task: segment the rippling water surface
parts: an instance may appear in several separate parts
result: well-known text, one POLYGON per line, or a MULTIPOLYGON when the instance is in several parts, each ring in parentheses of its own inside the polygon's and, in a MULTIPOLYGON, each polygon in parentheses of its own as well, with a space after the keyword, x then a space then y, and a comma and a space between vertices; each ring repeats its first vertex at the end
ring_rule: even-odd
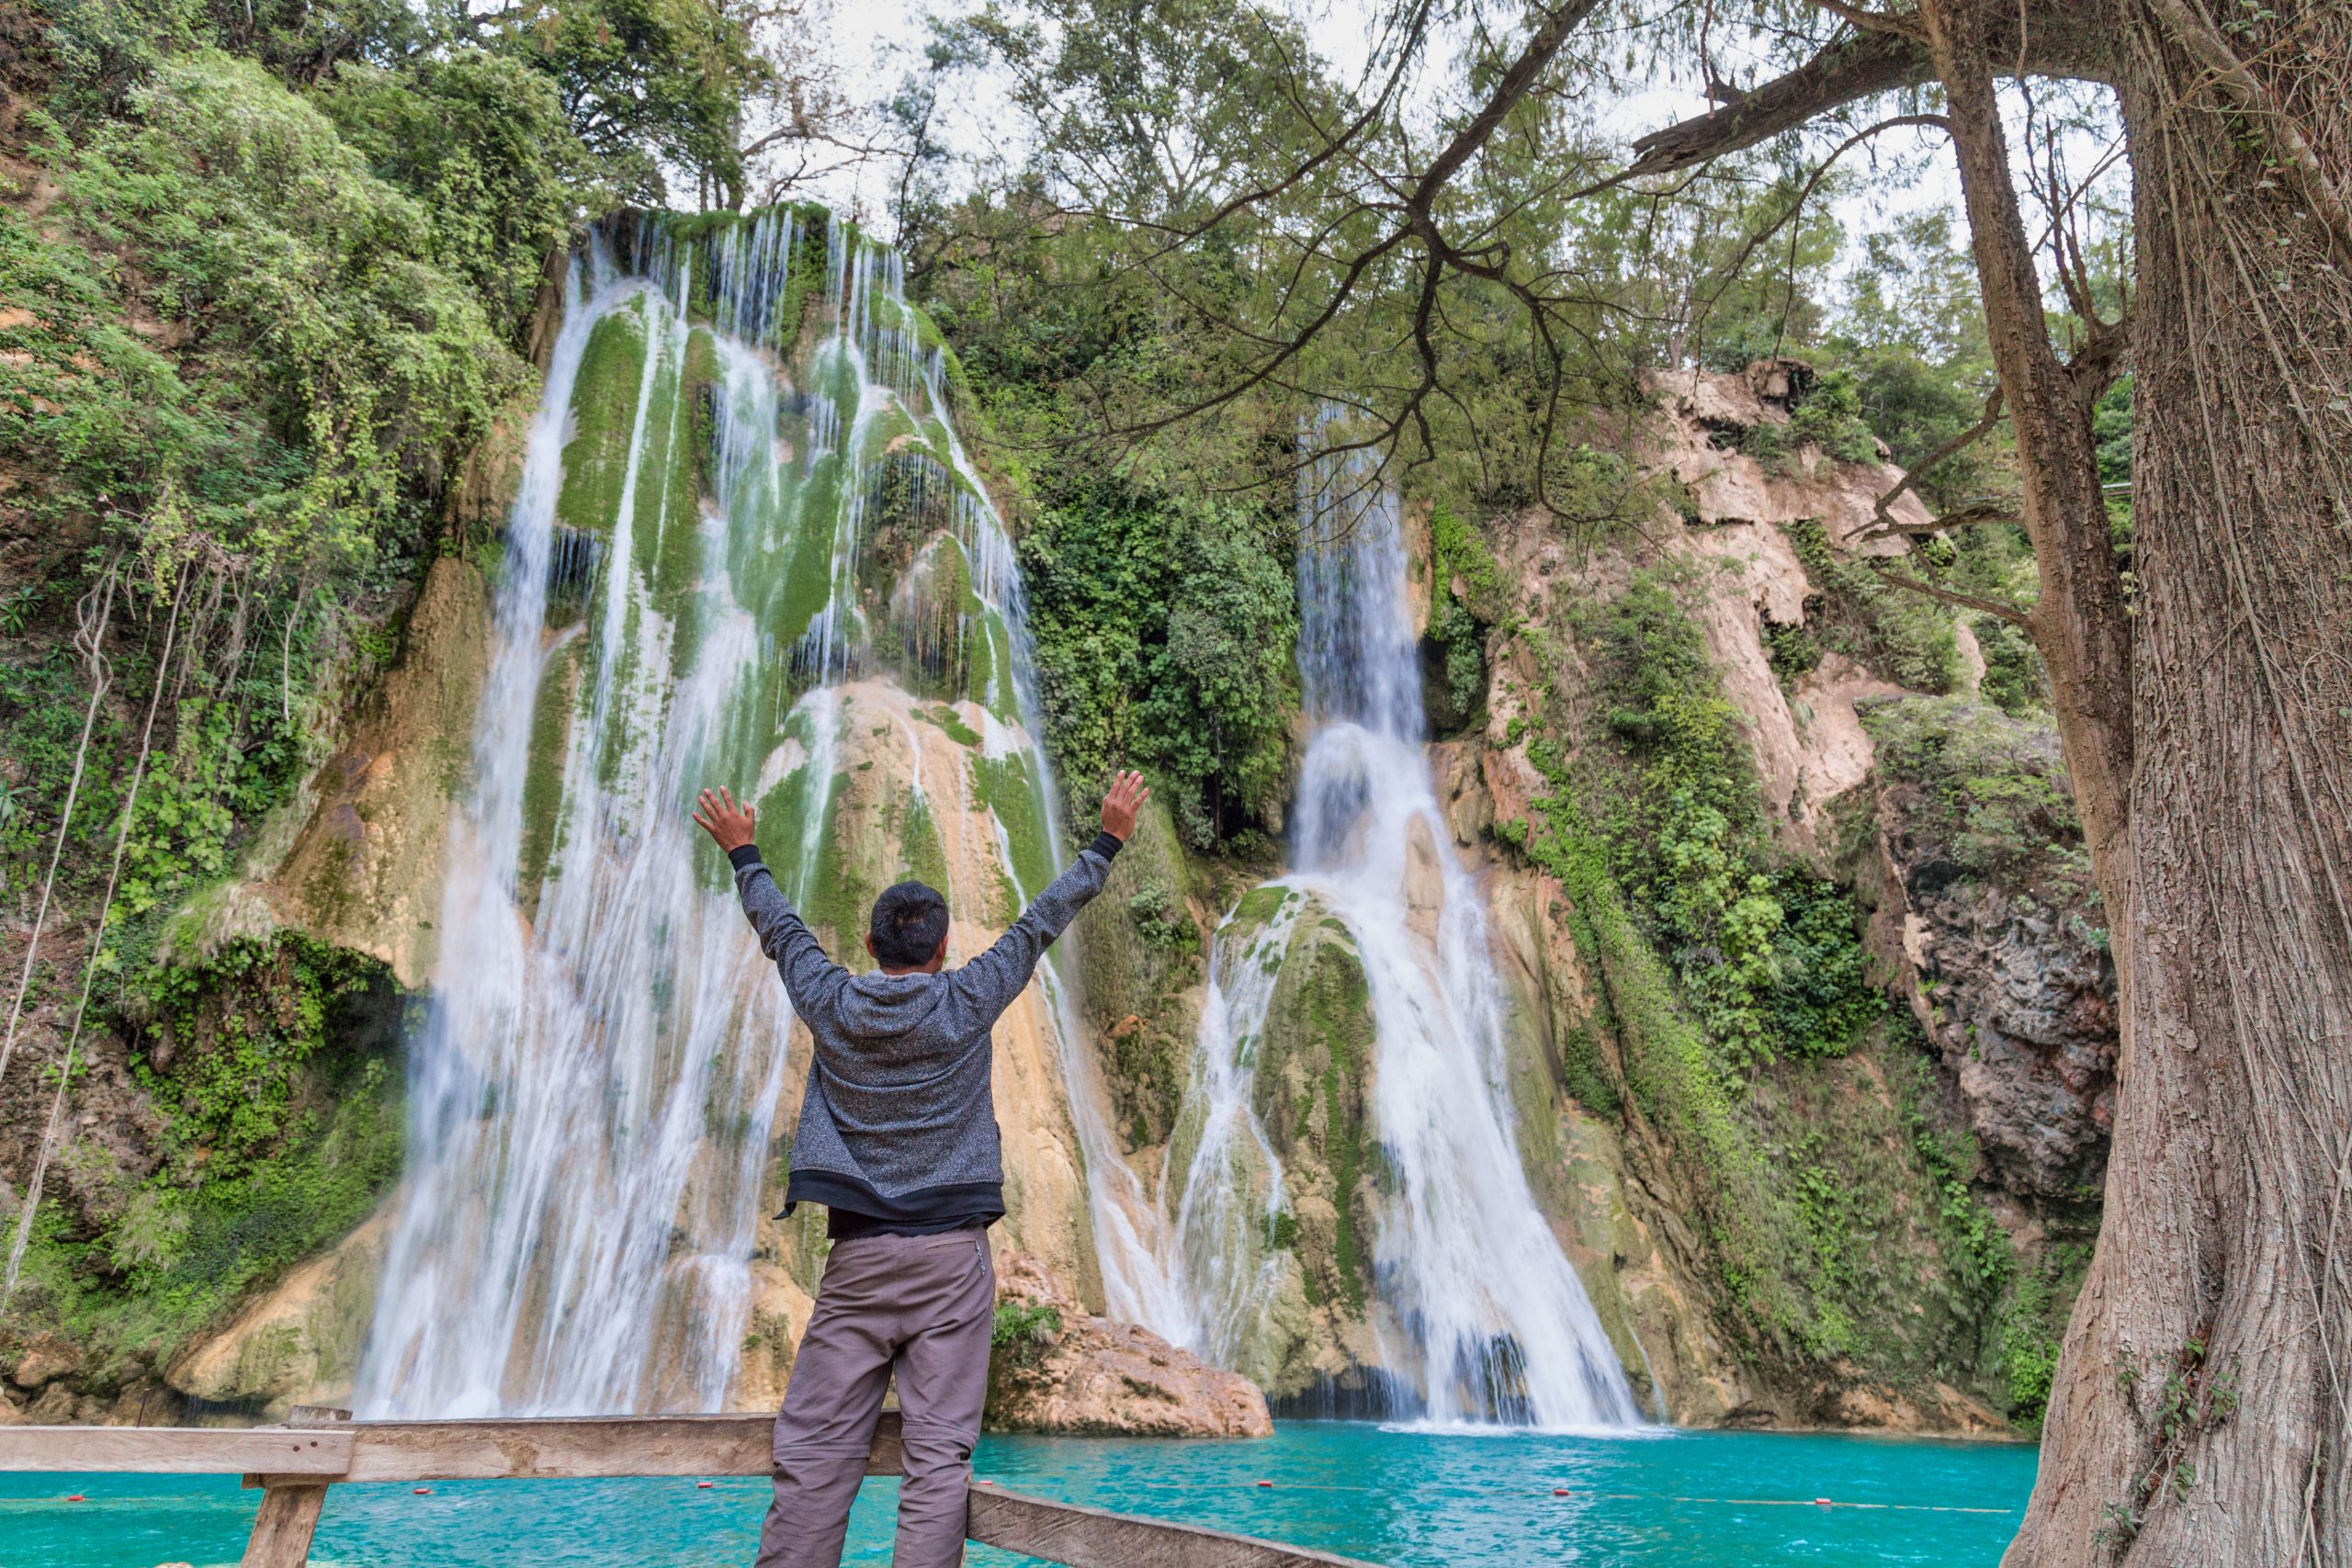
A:
MULTIPOLYGON (((1667 1433, 1640 1438, 1440 1434, 1345 1424, 1284 1423, 1274 1438, 1255 1444, 989 1437, 976 1458, 978 1475, 1035 1495, 1272 1537, 1403 1568, 1492 1568, 1539 1563, 1728 1568, 1735 1564, 1993 1566, 2020 1520, 2036 1458, 2030 1447, 1766 1434, 1667 1433)), ((422 1497, 406 1486, 335 1487, 312 1552, 316 1568, 509 1568, 515 1563, 681 1568, 749 1563, 767 1487, 761 1480, 722 1479, 707 1490, 686 1481, 441 1483, 422 1497)), ((259 1497, 231 1478, 0 1474, 0 1568, 152 1568, 160 1563, 234 1564, 259 1497)), ((846 1562, 887 1564, 896 1483, 870 1481, 859 1499, 846 1562)), ((1007 1553, 974 1549, 974 1568, 1028 1562, 1007 1553)))

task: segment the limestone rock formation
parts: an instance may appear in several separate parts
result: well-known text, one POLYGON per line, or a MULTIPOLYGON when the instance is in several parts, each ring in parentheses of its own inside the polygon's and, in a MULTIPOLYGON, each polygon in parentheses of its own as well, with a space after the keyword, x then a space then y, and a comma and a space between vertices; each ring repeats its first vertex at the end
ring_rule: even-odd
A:
POLYGON ((469 768, 474 712, 487 665, 486 586, 475 567, 453 557, 434 562, 408 621, 401 657, 363 705, 343 748, 320 769, 314 780, 316 805, 266 892, 279 919, 327 941, 366 952, 390 964, 402 986, 422 987, 432 975, 446 844, 452 807, 469 768))
POLYGON ((999 1259, 999 1340, 992 1357, 986 1423, 993 1430, 1099 1436, 1219 1438, 1267 1438, 1273 1432, 1265 1396, 1242 1375, 1215 1368, 1142 1328, 1091 1315, 1035 1257, 1010 1252, 999 1259))
POLYGON ((300 1266, 271 1289, 246 1303, 219 1332, 192 1346, 165 1371, 167 1383, 194 1399, 254 1410, 266 1418, 278 1418, 295 1404, 347 1404, 372 1307, 390 1219, 389 1209, 381 1209, 334 1249, 300 1266))
POLYGON ((1930 744, 1899 746, 1877 803, 1879 864, 1885 889, 1875 924, 1879 942, 1917 976, 1911 1006, 1954 1077, 1980 1149, 2003 1187, 2021 1201, 2082 1204, 2098 1200, 2111 1124, 2119 1042, 2116 978, 2097 899, 2089 886, 2054 732, 1980 704, 1949 703, 1893 709, 1875 721, 1905 743, 1924 730, 1930 744), (1916 751, 1925 776, 1903 775, 1916 751))

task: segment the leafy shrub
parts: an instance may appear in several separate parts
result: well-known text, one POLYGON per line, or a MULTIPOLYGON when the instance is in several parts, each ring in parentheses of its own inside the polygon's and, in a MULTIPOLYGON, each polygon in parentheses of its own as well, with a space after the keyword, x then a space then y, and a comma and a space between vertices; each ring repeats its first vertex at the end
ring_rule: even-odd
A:
POLYGON ((2014 624, 1991 615, 1977 615, 1970 625, 1984 661, 1985 671, 1978 687, 1982 696, 2015 717, 2050 707, 2050 694, 2045 667, 2032 640, 2014 624))
POLYGON ((1822 647, 1849 654, 1880 674, 1911 689, 1938 694, 1951 692, 1959 682, 1962 670, 1951 619, 1942 607, 1927 596, 1888 582, 1864 562, 1838 555, 1821 521, 1806 519, 1781 525, 1821 600, 1823 612, 1816 625, 1807 617, 1822 647))
POLYGON ((1058 1310, 1050 1304, 1007 1301, 996 1307, 991 1325, 991 1347, 1010 1350, 1017 1359, 1029 1359, 1061 1335, 1064 1325, 1058 1310))
POLYGON ((2082 833, 2054 726, 2046 718, 2017 718, 1991 705, 1957 698, 1903 698, 1868 705, 1860 716, 1877 749, 1877 766, 1889 780, 1917 787, 1917 818, 1936 834, 1953 861, 1968 871, 2014 888, 2030 882, 2081 882, 2087 876, 2082 833))
POLYGON ((597 171, 571 130, 556 82, 524 62, 468 48, 443 59, 422 58, 392 72, 345 61, 312 97, 379 177, 414 195, 430 222, 428 251, 436 266, 472 284, 495 330, 511 341, 532 309, 547 254, 568 242, 574 222, 611 198, 597 183, 597 171))
MULTIPOLYGON (((1645 572, 1613 601, 1583 610, 1576 626, 1607 699, 1600 720, 1639 772, 1636 789, 1617 792, 1603 819, 1610 873, 1668 957, 1682 990, 1712 1039, 1737 1060, 1840 1054, 1884 1010, 1883 998, 1870 983, 1859 939, 1860 916, 1849 895, 1807 872, 1773 863, 1747 740, 1710 665, 1702 638, 1665 578, 1645 572)), ((1540 740, 1530 746, 1531 760, 1561 775, 1556 750, 1540 740)))
POLYGON ((130 96, 132 117, 102 123, 64 181, 76 220, 96 240, 137 255, 148 305, 165 319, 200 317, 206 324, 210 397, 252 409, 272 439, 301 456, 278 461, 280 484, 256 487, 250 458, 208 484, 164 454, 157 505, 147 520, 147 548, 167 557, 172 540, 200 529, 263 558, 324 572, 366 567, 383 548, 413 551, 424 518, 410 502, 412 479, 433 480, 485 429, 499 406, 526 382, 527 370, 500 340, 474 291, 434 265, 431 220, 412 199, 375 176, 324 115, 253 62, 200 51, 163 64, 130 96))
POLYGON ((1264 817, 1277 807, 1283 781, 1297 619, 1291 570, 1269 545, 1261 518, 1241 509, 1102 486, 1044 513, 1020 543, 1050 742, 1066 777, 1100 779, 1118 765, 1144 765, 1158 773, 1182 833, 1195 848, 1208 848, 1249 817, 1264 817))
POLYGON ((1792 441, 1813 444, 1837 461, 1850 463, 1874 461, 1878 456, 1875 438, 1862 413, 1860 388, 1852 372, 1842 368, 1822 373, 1794 403, 1788 429, 1792 441))

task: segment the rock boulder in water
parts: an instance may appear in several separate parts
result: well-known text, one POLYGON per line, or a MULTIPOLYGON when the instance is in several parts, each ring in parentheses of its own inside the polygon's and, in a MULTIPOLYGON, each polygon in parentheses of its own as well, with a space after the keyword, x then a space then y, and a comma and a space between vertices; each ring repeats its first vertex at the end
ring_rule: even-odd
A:
POLYGON ((1216 1368, 1139 1326, 1093 1316, 1030 1255, 1012 1252, 1000 1261, 997 1341, 991 1361, 986 1424, 992 1430, 1098 1436, 1269 1438, 1273 1430, 1264 1394, 1243 1375, 1216 1368))

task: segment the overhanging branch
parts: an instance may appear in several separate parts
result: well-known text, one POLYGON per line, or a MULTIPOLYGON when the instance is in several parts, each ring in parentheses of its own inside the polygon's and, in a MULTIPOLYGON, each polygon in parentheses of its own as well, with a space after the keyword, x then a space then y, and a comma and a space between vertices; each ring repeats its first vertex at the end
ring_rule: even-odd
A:
POLYGON ((1803 124, 1830 109, 1875 94, 1918 84, 1933 73, 1925 45, 1911 38, 1873 31, 1834 43, 1804 65, 1708 114, 1664 129, 1636 140, 1630 175, 1647 175, 1675 172, 1749 147, 1803 124))
MULTIPOLYGON (((1626 177, 1672 173, 1748 148, 1860 98, 1928 82, 1937 74, 1927 47, 1912 31, 1917 15, 1872 17, 1872 30, 1849 35, 1821 51, 1805 63, 1717 109, 1638 138, 1626 177)), ((2105 79, 2098 39, 2088 36, 2098 26, 2098 17, 2060 0, 2026 0, 2025 4, 1987 5, 1984 33, 1996 58, 2022 73, 2083 79, 2105 79), (2023 47, 2019 42, 2019 20, 2024 22, 2023 47)), ((1844 17, 1849 6, 1824 3, 1820 7, 1844 17)))

